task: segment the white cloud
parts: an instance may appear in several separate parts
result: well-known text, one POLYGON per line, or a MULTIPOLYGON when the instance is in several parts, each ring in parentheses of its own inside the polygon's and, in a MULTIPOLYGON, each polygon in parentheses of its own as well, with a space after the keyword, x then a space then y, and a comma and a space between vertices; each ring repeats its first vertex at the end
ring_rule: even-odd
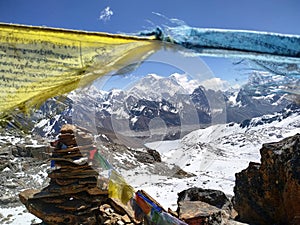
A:
POLYGON ((204 86, 206 90, 207 89, 218 90, 224 90, 222 91, 229 89, 230 87, 230 85, 228 81, 220 79, 221 78, 213 78, 200 82, 200 85, 204 86))
POLYGON ((113 16, 113 12, 108 5, 106 8, 101 11, 99 18, 99 20, 103 20, 105 22, 109 20, 110 20, 111 16, 113 16))
POLYGON ((170 76, 173 76, 175 78, 179 85, 180 84, 188 93, 192 93, 196 87, 197 88, 200 84, 200 82, 196 80, 192 79, 193 80, 189 80, 187 75, 185 74, 181 74, 175 73, 170 76))
POLYGON ((235 83, 237 84, 232 85, 231 87, 234 89, 240 89, 241 88, 241 84, 235 83))
POLYGON ((231 86, 229 82, 220 78, 216 78, 216 77, 202 81, 201 81, 194 79, 189 79, 188 75, 184 74, 181 74, 175 73, 170 76, 173 76, 176 80, 188 93, 192 93, 194 90, 195 89, 201 85, 202 86, 206 88, 204 89, 211 89, 216 91, 219 90, 223 90, 221 91, 227 90, 230 88, 238 88, 238 85, 231 86))

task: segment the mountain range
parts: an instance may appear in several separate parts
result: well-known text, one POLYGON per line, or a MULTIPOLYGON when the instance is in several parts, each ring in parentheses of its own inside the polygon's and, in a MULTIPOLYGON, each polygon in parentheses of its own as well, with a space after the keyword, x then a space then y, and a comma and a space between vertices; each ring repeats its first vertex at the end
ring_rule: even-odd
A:
POLYGON ((33 131, 43 136, 55 136, 62 124, 71 123, 88 128, 96 133, 99 129, 103 128, 118 132, 128 136, 154 137, 154 133, 164 139, 176 139, 183 136, 193 130, 216 124, 235 122, 242 123, 256 117, 279 112, 293 103, 281 89, 284 84, 293 82, 286 77, 279 77, 258 72, 253 72, 249 77, 248 82, 239 89, 229 89, 225 91, 208 89, 202 86, 198 86, 191 93, 180 81, 177 76, 161 77, 157 75, 151 74, 141 79, 126 90, 113 90, 106 92, 92 86, 73 92, 62 98, 49 99, 29 120, 34 121, 33 131))
MULTIPOLYGON (((50 99, 29 117, 19 117, 21 122, 33 130, 32 135, 24 137, 19 136, 13 132, 3 134, 0 139, 3 150, 1 157, 4 162, 2 169, 2 192, 6 194, 0 200, 7 201, 15 198, 16 186, 20 189, 24 187, 21 183, 38 187, 42 186, 46 181, 49 164, 38 164, 35 158, 17 156, 13 158, 9 152, 12 149, 18 150, 21 146, 29 147, 44 143, 44 146, 56 136, 61 128, 62 124, 73 123, 80 125, 95 133, 94 137, 100 152, 109 162, 135 189, 142 189, 158 200, 166 208, 170 207, 175 210, 177 206, 177 193, 191 187, 200 187, 221 190, 228 195, 233 195, 233 188, 235 184, 235 174, 246 168, 250 161, 259 162, 260 158, 259 150, 264 143, 277 141, 300 132, 300 107, 289 99, 285 93, 278 91, 284 84, 286 78, 262 76, 262 74, 255 73, 250 76, 248 83, 239 89, 231 89, 224 91, 207 89, 201 85, 188 92, 181 83, 175 80, 176 76, 164 78, 154 75, 149 75, 127 90, 114 90, 107 92, 99 90, 93 86, 71 93, 67 96, 50 99), (41 138, 33 134, 41 135, 46 138, 41 138), (24 172, 20 165, 25 165, 24 172), (155 88, 149 87, 150 82, 155 88)), ((20 215, 27 218, 28 214, 19 214, 24 208, 14 208, 9 211, 16 218, 20 215)), ((4 209, 0 207, 0 212, 6 216, 4 209)))

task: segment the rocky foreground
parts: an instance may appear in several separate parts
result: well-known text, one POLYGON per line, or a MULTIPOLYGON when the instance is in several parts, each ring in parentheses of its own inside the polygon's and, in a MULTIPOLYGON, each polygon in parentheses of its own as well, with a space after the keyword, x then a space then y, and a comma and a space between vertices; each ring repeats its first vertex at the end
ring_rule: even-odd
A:
MULTIPOLYGON (((125 205, 119 201, 109 197, 107 187, 109 180, 98 174, 102 171, 94 165, 90 152, 96 149, 92 137, 87 130, 67 126, 62 130, 59 141, 63 144, 58 145, 51 151, 47 145, 38 145, 31 143, 23 144, 16 147, 6 146, 0 155, 3 162, 0 173, 5 177, 1 181, 1 205, 14 206, 19 205, 18 192, 20 192, 20 199, 31 213, 42 219, 44 224, 166 224, 164 223, 150 223, 147 217, 137 219, 135 214, 130 205, 125 205), (52 152, 52 167, 49 171, 49 160, 46 155, 52 152), (37 190, 30 189, 24 192, 24 188, 36 186, 37 190)), ((300 159, 299 155, 300 141, 299 134, 276 143, 265 144, 261 150, 261 163, 250 163, 248 168, 236 174, 236 182, 233 202, 221 191, 205 189, 195 187, 178 193, 178 207, 176 211, 166 210, 163 211, 188 224, 240 224, 244 223, 251 224, 300 224, 300 159)), ((152 157, 153 153, 146 157, 152 157)))
POLYGON ((261 163, 250 163, 248 168, 236 174, 236 185, 234 189, 234 206, 239 215, 239 220, 249 223, 265 225, 274 224, 300 224, 300 134, 285 139, 279 142, 275 143, 264 144, 260 151, 261 155, 261 163))
POLYGON ((117 198, 109 196, 109 191, 108 186, 111 181, 101 174, 111 166, 103 159, 96 158, 97 150, 93 142, 93 137, 88 131, 69 125, 65 125, 62 129, 51 156, 53 169, 49 174, 50 181, 49 185, 41 190, 28 189, 20 193, 20 200, 30 212, 42 220, 44 224, 84 224, 88 225, 99 224, 176 224, 180 225, 189 224, 234 224, 231 204, 229 199, 220 191, 198 189, 198 196, 194 202, 190 195, 194 190, 187 190, 186 193, 180 193, 181 197, 178 201, 178 208, 177 212, 166 210, 156 201, 144 191, 136 192, 144 194, 151 202, 150 206, 144 202, 139 198, 135 198, 138 205, 138 210, 134 202, 128 198, 127 203, 122 202, 128 191, 128 187, 124 186, 119 191, 117 198), (162 210, 157 216, 152 216, 152 210, 153 204, 162 210))

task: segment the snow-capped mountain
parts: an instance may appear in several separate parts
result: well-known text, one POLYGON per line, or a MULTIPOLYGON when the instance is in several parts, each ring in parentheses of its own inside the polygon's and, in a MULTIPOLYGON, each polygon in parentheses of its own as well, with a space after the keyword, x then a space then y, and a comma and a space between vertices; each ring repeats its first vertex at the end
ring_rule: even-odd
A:
POLYGON ((198 172, 209 167, 212 162, 216 158, 226 158, 226 156, 240 155, 241 161, 255 161, 259 160, 259 154, 258 150, 261 146, 264 143, 277 141, 283 138, 294 135, 300 132, 300 107, 296 105, 291 105, 280 112, 279 112, 254 118, 238 123, 217 124, 206 128, 197 130, 190 133, 179 140, 164 142, 156 142, 146 145, 149 147, 158 150, 162 155, 162 159, 169 162, 171 164, 177 164, 186 171, 193 173, 198 172), (194 171, 193 164, 198 167, 199 171, 194 171), (250 151, 255 150, 253 154, 250 151))
MULTIPOLYGON (((284 99, 284 94, 263 90, 259 93, 253 88, 258 84, 252 81, 240 91, 229 90, 225 91, 208 90, 200 85, 191 92, 175 94, 167 99, 163 98, 154 99, 134 96, 133 92, 121 90, 113 90, 109 92, 103 92, 91 87, 87 89, 71 93, 63 98, 50 99, 30 118, 36 123, 33 131, 43 135, 55 136, 63 123, 74 123, 96 132, 95 138, 101 152, 134 188, 144 190, 159 201, 165 208, 172 207, 177 207, 176 201, 178 192, 194 186, 220 190, 232 196, 235 179, 235 174, 248 166, 249 161, 258 162, 260 158, 259 151, 263 143, 277 141, 283 138, 300 132, 300 107, 284 99), (160 141, 154 142, 143 132, 133 132, 134 134, 143 133, 138 137, 129 138, 119 133, 126 125, 128 129, 140 131, 146 128, 158 128, 164 131, 162 135, 158 134, 160 141), (176 128, 185 125, 192 126, 196 122, 203 126, 186 135, 182 134, 178 135, 176 128), (147 145, 153 152, 139 146, 141 138, 147 145), (159 160, 154 160, 157 155, 154 149, 160 153, 159 160), (176 138, 176 140, 168 140, 167 136, 176 138), (274 112, 267 113, 269 109, 269 105, 274 112), (262 104, 267 107, 261 109, 262 104), (174 132, 173 136, 167 132, 174 132), (254 117, 255 113, 261 115, 254 117), (109 129, 100 129, 104 127, 109 129)), ((163 82, 166 86, 165 78, 151 77, 156 82, 163 82)), ((142 85, 134 90, 143 91, 142 85)), ((172 82, 173 86, 177 82, 172 82)))
POLYGON ((33 132, 39 134, 43 136, 55 136, 59 131, 62 125, 67 123, 71 124, 80 121, 84 121, 84 124, 81 122, 81 125, 87 125, 90 126, 95 123, 94 120, 95 108, 98 108, 100 103, 105 101, 107 93, 103 91, 98 90, 93 86, 80 90, 71 92, 66 96, 64 96, 47 100, 41 107, 40 109, 36 111, 30 119, 34 120, 36 124, 33 129, 33 132))
MULTIPOLYGON (((260 162, 260 149, 264 143, 276 142, 284 138, 300 133, 300 111, 299 107, 294 106, 277 113, 251 119, 247 126, 237 123, 218 124, 191 132, 179 140, 154 142, 146 144, 147 147, 157 150, 161 155, 162 162, 166 163, 171 166, 178 165, 181 169, 196 176, 179 180, 174 178, 152 177, 148 176, 151 181, 151 185, 142 181, 147 179, 147 174, 142 174, 143 172, 133 177, 129 176, 130 182, 156 196, 160 202, 164 202, 169 207, 176 204, 172 199, 176 198, 178 190, 184 190, 190 187, 199 187, 220 190, 229 195, 233 195, 233 188, 235 184, 235 173, 239 172, 247 167, 250 161, 255 162, 260 162), (163 184, 166 191, 163 193, 158 189, 153 188, 153 183, 158 186, 163 184), (171 191, 176 187, 176 192, 171 191)), ((131 172, 126 173, 131 175, 131 172)))
POLYGON ((177 77, 172 75, 168 77, 161 77, 157 75, 153 74, 149 74, 149 75, 141 79, 134 83, 134 84, 127 92, 128 95, 134 96, 139 99, 142 99, 155 100, 155 101, 164 99, 167 100, 173 99, 176 95, 183 94, 188 94, 188 90, 178 81, 177 77))
POLYGON ((161 77, 157 75, 151 74, 139 80, 127 90, 112 90, 108 92, 101 91, 92 86, 79 91, 73 92, 63 99, 48 100, 39 110, 40 116, 36 118, 37 124, 34 130, 43 135, 57 133, 61 124, 71 122, 95 130, 99 127, 126 132, 133 131, 148 131, 153 119, 158 120, 163 124, 158 127, 166 127, 168 128, 193 126, 204 127, 216 124, 230 122, 239 122, 256 117, 280 111, 292 102, 286 98, 284 93, 277 91, 287 82, 286 79, 278 76, 273 76, 263 73, 254 72, 249 78, 249 82, 239 90, 230 90, 224 91, 207 89, 202 86, 198 86, 191 93, 190 86, 185 85, 181 80, 183 78, 175 74, 168 77, 161 77))
POLYGON ((284 89, 287 85, 294 81, 292 77, 275 76, 268 73, 262 72, 253 72, 249 77, 248 82, 237 92, 227 92, 227 122, 240 122, 246 119, 250 119, 254 117, 258 117, 266 114, 270 114, 281 111, 283 108, 292 103, 287 97, 287 94, 285 94, 284 89))

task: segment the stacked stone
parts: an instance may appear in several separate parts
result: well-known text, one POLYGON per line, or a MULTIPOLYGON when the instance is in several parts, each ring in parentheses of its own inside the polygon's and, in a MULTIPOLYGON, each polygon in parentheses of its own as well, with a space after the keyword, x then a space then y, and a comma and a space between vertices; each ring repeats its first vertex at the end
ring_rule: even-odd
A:
POLYGON ((51 225, 66 224, 80 224, 84 225, 101 224, 105 222, 108 224, 133 224, 131 219, 127 219, 125 210, 118 206, 119 210, 113 210, 111 206, 109 212, 102 209, 112 200, 108 200, 108 194, 107 187, 108 181, 105 177, 100 177, 96 167, 92 163, 90 156, 91 151, 96 149, 94 145, 93 137, 87 130, 70 125, 64 125, 61 130, 56 146, 52 154, 52 158, 55 168, 48 175, 51 179, 50 184, 40 192, 34 190, 30 190, 20 193, 20 198, 23 203, 31 213, 42 219, 44 223, 51 225), (120 215, 116 216, 116 213, 122 211, 120 215))

